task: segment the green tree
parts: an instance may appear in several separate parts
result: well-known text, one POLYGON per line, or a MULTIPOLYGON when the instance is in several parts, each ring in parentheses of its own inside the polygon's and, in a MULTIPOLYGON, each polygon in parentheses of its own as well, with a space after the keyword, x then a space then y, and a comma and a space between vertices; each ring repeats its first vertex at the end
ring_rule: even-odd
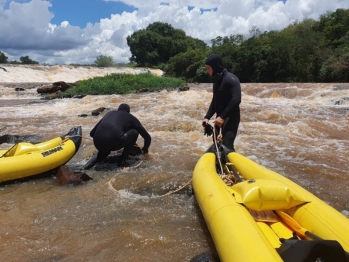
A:
POLYGON ((229 71, 234 72, 240 67, 239 63, 237 61, 237 55, 238 51, 241 47, 241 45, 244 41, 244 37, 240 34, 236 34, 238 35, 232 35, 223 37, 219 36, 212 40, 211 41, 212 44, 211 53, 214 53, 219 54, 222 58, 223 64, 225 68, 229 71))
POLYGON ((94 64, 98 67, 111 67, 115 65, 115 64, 112 57, 111 56, 101 55, 99 56, 98 56, 94 62, 94 64))
POLYGON ((249 30, 250 35, 253 37, 259 36, 261 33, 258 27, 254 25, 255 26, 251 26, 253 27, 249 30))
POLYGON ((297 22, 287 28, 288 32, 291 36, 290 40, 293 47, 293 51, 294 65, 293 71, 296 77, 296 81, 304 82, 313 81, 318 81, 318 78, 322 62, 328 58, 328 51, 325 45, 325 39, 323 33, 318 31, 317 22, 311 19, 308 19, 301 22, 297 22))
POLYGON ((270 32, 266 33, 268 40, 270 48, 266 59, 267 63, 267 69, 263 75, 263 82, 291 82, 295 80, 296 73, 294 71, 295 66, 294 51, 293 36, 284 31, 279 32, 275 31, 270 32))
POLYGON ((341 39, 346 36, 347 32, 349 32, 349 9, 346 10, 342 9, 338 9, 334 12, 328 12, 320 17, 318 31, 323 32, 323 33, 326 38, 327 42, 330 46, 334 48, 338 47, 340 44, 341 39))
POLYGON ((195 50, 191 49, 189 51, 177 54, 171 58, 165 68, 166 75, 170 76, 184 79, 189 82, 207 82, 208 79, 204 64, 205 60, 207 57, 209 49, 199 49, 195 50))
POLYGON ((158 34, 151 31, 144 30, 140 30, 127 37, 127 42, 130 47, 131 55, 130 62, 135 63, 144 66, 150 66, 154 64, 158 64, 160 60, 160 55, 158 51, 158 44, 160 41, 160 37, 158 34))
POLYGON ((241 82, 264 82, 265 80, 264 74, 269 70, 268 65, 268 59, 271 48, 270 46, 269 39, 265 36, 260 36, 258 37, 253 37, 248 39, 241 44, 237 50, 236 54, 234 59, 238 66, 235 71, 239 78, 241 82))
POLYGON ((8 58, 4 53, 0 51, 0 63, 4 63, 2 64, 8 63, 8 58))
POLYGON ((20 60, 22 64, 39 64, 39 62, 35 61, 30 59, 29 56, 23 56, 19 58, 21 59, 20 60))
POLYGON ((349 30, 341 40, 341 45, 337 48, 336 48, 332 54, 322 65, 320 73, 320 80, 328 82, 349 82, 349 30))
POLYGON ((151 24, 145 29, 140 30, 127 37, 127 43, 130 48, 131 54, 130 62, 136 63, 142 66, 156 66, 158 67, 168 62, 170 58, 180 53, 185 52, 190 49, 194 49, 207 46, 203 41, 189 37, 187 37, 184 31, 179 29, 174 29, 170 24, 158 22, 151 24))
POLYGON ((222 57, 223 65, 230 71, 236 74, 242 82, 287 82, 334 81, 339 82, 348 81, 349 60, 349 10, 339 9, 332 13, 328 12, 317 21, 310 19, 295 22, 282 30, 261 33, 255 25, 250 31, 251 37, 245 40, 242 35, 219 36, 211 41, 211 49, 203 41, 186 36, 182 30, 174 29, 171 25, 158 22, 150 25, 145 29, 135 32, 127 38, 132 55, 129 61, 145 66, 155 66, 163 69, 169 75, 179 77, 191 81, 207 81, 204 64, 207 54, 216 53, 222 57))

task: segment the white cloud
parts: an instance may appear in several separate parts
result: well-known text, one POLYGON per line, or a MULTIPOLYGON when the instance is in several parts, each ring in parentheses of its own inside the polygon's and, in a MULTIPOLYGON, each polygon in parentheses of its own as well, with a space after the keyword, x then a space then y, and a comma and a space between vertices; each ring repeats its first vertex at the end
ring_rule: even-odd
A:
POLYGON ((250 28, 255 25, 261 32, 272 30, 280 30, 296 20, 302 20, 306 18, 318 19, 320 14, 324 14, 328 11, 334 11, 338 8, 349 8, 349 0, 335 0, 331 1, 317 0, 287 0, 286 2, 274 0, 222 0, 218 1, 204 0, 175 0, 161 1, 168 4, 160 5, 160 1, 124 0, 123 3, 134 6, 138 9, 130 13, 126 12, 101 19, 99 23, 94 24, 88 23, 85 28, 70 25, 69 21, 63 21, 58 25, 52 23, 53 14, 49 10, 53 5, 47 0, 31 0, 11 2, 7 0, 0 0, 0 49, 12 60, 19 60, 19 57, 27 55, 32 59, 44 63, 57 64, 72 63, 93 63, 97 56, 102 54, 112 56, 116 62, 127 62, 131 54, 127 45, 126 37, 156 21, 170 23, 174 28, 183 29, 187 35, 208 42, 218 36, 225 36, 233 34, 242 34, 248 37, 250 28))

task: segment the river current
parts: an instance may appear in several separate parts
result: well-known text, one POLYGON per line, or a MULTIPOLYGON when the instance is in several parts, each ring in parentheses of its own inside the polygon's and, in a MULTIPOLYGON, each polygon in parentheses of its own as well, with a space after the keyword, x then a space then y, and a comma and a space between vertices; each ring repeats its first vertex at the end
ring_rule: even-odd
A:
MULTIPOLYGON (((34 136, 43 141, 65 134, 74 126, 82 126, 83 138, 79 151, 66 165, 72 168, 82 167, 95 150, 88 133, 107 111, 98 116, 92 116, 90 112, 101 107, 116 109, 120 103, 129 103, 132 112, 153 136, 149 154, 138 168, 121 170, 93 169, 85 171, 93 179, 76 186, 59 184, 54 175, 7 185, 0 185, 0 254, 8 261, 175 261, 186 261, 203 252, 215 253, 213 244, 190 186, 176 193, 163 196, 172 190, 178 189, 190 181, 195 164, 212 142, 211 138, 204 136, 201 122, 212 97, 211 84, 190 84, 190 91, 181 92, 177 90, 125 95, 87 96, 81 99, 67 99, 41 100, 34 85, 22 91, 15 91, 14 87, 3 83, 0 87, 0 135, 34 136)), ((293 180, 344 214, 349 218, 349 203, 348 199, 349 179, 349 84, 309 83, 276 83, 272 84, 242 84, 241 122, 235 145, 236 151, 267 167, 293 180)), ((6 149, 14 144, 2 143, 0 149, 6 149)), ((137 143, 142 146, 144 140, 140 137, 137 143)))

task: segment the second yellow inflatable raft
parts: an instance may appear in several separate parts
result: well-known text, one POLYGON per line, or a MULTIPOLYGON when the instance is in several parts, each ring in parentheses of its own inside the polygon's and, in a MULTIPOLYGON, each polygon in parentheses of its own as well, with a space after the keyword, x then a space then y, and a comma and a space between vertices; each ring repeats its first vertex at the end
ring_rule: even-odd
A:
MULTIPOLYGON (((331 261, 347 261, 345 257, 349 249, 349 220, 342 214, 297 184, 285 177, 260 165, 236 152, 222 152, 227 154, 227 164, 232 171, 233 166, 242 180, 228 186, 223 180, 224 173, 218 174, 217 170, 219 170, 216 155, 212 146, 199 160, 193 172, 193 184, 194 192, 214 242, 221 261, 236 262, 263 261, 267 262, 284 261, 282 250, 284 249, 283 239, 297 241, 302 244, 313 244, 315 240, 320 244, 333 244, 337 249, 336 253, 340 258, 331 261)), ((295 257, 288 261, 299 261, 295 257)), ((295 255, 298 251, 296 250, 291 255, 295 255)))
POLYGON ((24 142, 19 143, 5 150, 0 150, 0 182, 14 180, 39 174, 55 169, 69 161, 75 154, 78 150, 80 146, 82 138, 82 130, 80 126, 71 129, 67 134, 41 143, 35 144, 24 142))

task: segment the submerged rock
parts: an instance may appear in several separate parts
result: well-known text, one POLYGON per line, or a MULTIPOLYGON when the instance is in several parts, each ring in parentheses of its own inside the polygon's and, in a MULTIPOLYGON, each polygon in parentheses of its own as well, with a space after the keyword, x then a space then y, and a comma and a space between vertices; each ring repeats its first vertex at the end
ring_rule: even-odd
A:
POLYGON ((87 174, 83 172, 79 172, 71 171, 67 166, 63 165, 64 166, 60 166, 56 174, 56 177, 58 181, 61 185, 65 185, 69 184, 78 185, 82 183, 84 181, 92 180, 92 178, 87 175, 87 174))

